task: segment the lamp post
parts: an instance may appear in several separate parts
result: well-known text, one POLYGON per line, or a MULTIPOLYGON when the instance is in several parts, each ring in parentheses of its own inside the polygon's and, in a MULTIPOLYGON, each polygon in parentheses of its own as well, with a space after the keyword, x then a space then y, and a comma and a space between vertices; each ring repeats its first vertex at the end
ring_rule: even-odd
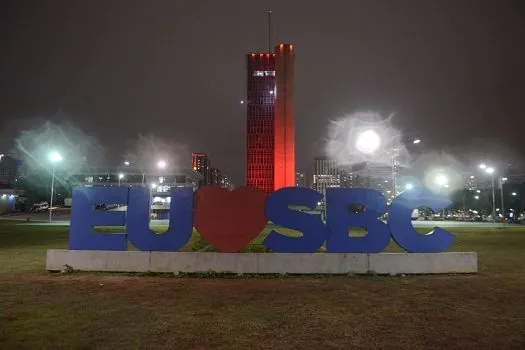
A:
POLYGON ((63 159, 61 155, 58 152, 54 151, 50 153, 48 157, 50 161, 52 164, 52 172, 51 193, 50 197, 49 214, 49 222, 52 222, 52 211, 54 192, 54 188, 55 170, 56 164, 62 161, 63 159))
MULTIPOLYGON (((396 159, 398 147, 406 144, 407 143, 400 142, 396 144, 394 144, 392 151, 392 181, 393 197, 397 196, 397 173, 396 168, 397 164, 396 159)), ((413 144, 418 144, 422 143, 420 139, 415 139, 410 142, 413 144)))
MULTIPOLYGON (((495 223, 496 219, 495 214, 496 213, 495 206, 495 196, 494 179, 494 175, 495 169, 492 167, 488 166, 484 164, 479 164, 479 168, 485 171, 486 173, 491 175, 491 179, 492 197, 492 212, 493 220, 495 223)), ((502 211, 504 214, 503 202, 502 204, 502 211)), ((501 187, 501 193, 503 190, 501 187)), ((503 193, 502 192, 502 197, 503 197, 503 193)))
MULTIPOLYGON (((448 178, 446 175, 441 173, 442 174, 437 174, 434 180, 435 184, 440 187, 448 188, 449 187, 448 178)), ((443 217, 443 221, 445 221, 445 208, 443 208, 442 213, 443 217)))

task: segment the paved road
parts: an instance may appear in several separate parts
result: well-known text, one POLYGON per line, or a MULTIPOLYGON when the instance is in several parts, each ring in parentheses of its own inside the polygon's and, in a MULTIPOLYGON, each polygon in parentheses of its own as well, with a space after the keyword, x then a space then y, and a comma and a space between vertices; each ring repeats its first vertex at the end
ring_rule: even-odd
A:
POLYGON ((490 222, 472 222, 450 221, 412 221, 413 225, 416 227, 427 227, 431 228, 437 226, 444 227, 442 228, 449 227, 455 227, 476 228, 486 228, 515 226, 520 227, 525 227, 525 225, 511 224, 506 224, 490 222))

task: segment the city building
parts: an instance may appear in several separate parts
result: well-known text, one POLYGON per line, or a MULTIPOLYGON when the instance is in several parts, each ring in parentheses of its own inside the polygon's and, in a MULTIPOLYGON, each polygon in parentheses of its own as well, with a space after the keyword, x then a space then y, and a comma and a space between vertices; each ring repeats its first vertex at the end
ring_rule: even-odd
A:
POLYGON ((203 178, 199 182, 198 186, 206 186, 212 184, 211 173, 211 166, 209 158, 206 153, 192 153, 192 168, 196 171, 201 174, 203 178))
POLYGON ((149 173, 145 173, 137 169, 127 167, 124 169, 92 168, 78 171, 76 174, 68 177, 68 182, 73 186, 82 186, 86 187, 99 186, 151 186, 153 195, 162 195, 167 196, 172 187, 192 187, 197 190, 199 181, 202 181, 203 177, 200 173, 192 169, 173 171, 149 173))
POLYGON ((294 90, 294 56, 293 45, 286 44, 280 44, 275 49, 276 56, 275 63, 275 79, 276 86, 274 95, 276 99, 275 103, 274 136, 274 190, 286 187, 293 187, 295 183, 295 121, 294 90))
POLYGON ((352 171, 343 169, 339 169, 340 179, 340 186, 343 188, 353 188, 354 186, 354 175, 352 171))
POLYGON ((21 161, 12 156, 8 154, 0 154, 0 186, 5 188, 6 187, 14 184, 19 176, 21 171, 22 165, 21 161))
POLYGON ((301 172, 296 172, 296 181, 295 186, 298 187, 307 187, 306 174, 301 172))
POLYGON ((314 163, 313 184, 313 189, 325 196, 327 188, 336 188, 341 187, 341 176, 335 160, 324 157, 320 158, 315 158, 314 163))
POLYGON ((392 166, 382 164, 366 163, 363 168, 356 173, 354 177, 354 181, 355 187, 375 189, 383 194, 389 201, 393 198, 392 173, 392 166))
POLYGON ((219 169, 215 168, 210 168, 210 185, 217 186, 221 186, 222 188, 222 177, 221 172, 219 169))
POLYGON ((221 184, 220 186, 225 189, 230 191, 234 189, 234 186, 231 180, 228 176, 223 174, 221 178, 221 184))
POLYGON ((281 44, 275 48, 275 52, 259 53, 252 53, 247 55, 247 114, 246 185, 256 187, 268 193, 280 188, 295 185, 294 130, 294 100, 293 77, 294 56, 293 45, 281 44))
POLYGON ((15 190, 11 189, 0 189, 0 214, 2 214, 15 210, 16 199, 18 195, 15 190))

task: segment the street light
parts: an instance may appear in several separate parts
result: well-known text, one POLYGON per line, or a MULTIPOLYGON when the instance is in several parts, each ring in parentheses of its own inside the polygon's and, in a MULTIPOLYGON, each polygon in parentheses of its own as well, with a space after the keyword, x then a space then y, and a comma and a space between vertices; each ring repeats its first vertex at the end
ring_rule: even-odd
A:
POLYGON ((439 186, 446 187, 448 187, 448 178, 443 174, 438 174, 435 179, 435 183, 439 186))
POLYGON ((50 197, 49 216, 49 222, 52 222, 52 211, 54 192, 55 167, 57 163, 62 162, 63 158, 58 152, 54 151, 47 156, 49 160, 52 164, 52 172, 51 193, 50 197))
MULTIPOLYGON (((480 169, 484 170, 487 174, 491 175, 492 200, 492 214, 494 222, 496 221, 495 198, 494 177, 495 169, 483 163, 479 165, 480 169)), ((502 212, 504 216, 505 210, 504 212, 503 193, 503 184, 501 180, 500 183, 502 207, 502 212)))
POLYGON ((408 190, 412 190, 414 187, 414 185, 410 183, 409 183, 405 185, 405 189, 408 190))
MULTIPOLYGON (((449 187, 448 180, 447 176, 444 174, 439 174, 435 177, 434 181, 439 187, 443 187, 447 188, 449 187)), ((444 221, 446 218, 445 213, 445 209, 444 207, 442 211, 443 219, 444 221)))
POLYGON ((371 154, 378 150, 381 144, 381 141, 379 136, 375 131, 371 130, 367 130, 359 134, 357 138, 355 146, 361 152, 367 154, 371 154))
POLYGON ((516 196, 518 194, 516 192, 512 192, 512 196, 516 196))
POLYGON ((119 188, 121 184, 121 179, 125 178, 124 177, 124 174, 123 173, 119 173, 118 176, 118 184, 119 188))
MULTIPOLYGON (((395 142, 392 148, 392 187, 394 198, 397 194, 397 173, 396 168, 397 164, 396 159, 398 146, 401 146, 406 144, 407 143, 399 142, 395 142)), ((417 144, 421 143, 421 139, 412 139, 412 144, 417 144)), ((403 134, 399 135, 400 136, 403 134)))
POLYGON ((124 161, 124 165, 129 166, 130 164, 130 162, 128 161, 124 161))

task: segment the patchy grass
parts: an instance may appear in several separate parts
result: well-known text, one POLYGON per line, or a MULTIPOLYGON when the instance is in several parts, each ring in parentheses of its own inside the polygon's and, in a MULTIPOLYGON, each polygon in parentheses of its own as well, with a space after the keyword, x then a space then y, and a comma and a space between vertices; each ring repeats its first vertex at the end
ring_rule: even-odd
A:
MULTIPOLYGON (((430 349, 453 348, 475 348, 486 349, 525 348, 525 258, 525 230, 518 228, 494 229, 452 229, 458 238, 450 251, 477 251, 479 255, 480 273, 476 275, 384 277, 322 277, 233 279, 154 276, 142 277, 119 274, 47 274, 44 270, 45 251, 50 248, 67 248, 67 227, 20 226, 0 221, 0 348, 5 349, 137 349, 141 348, 164 349, 247 349, 418 348, 430 349)), ((208 244, 195 233, 185 250, 201 250, 208 244)), ((268 227, 248 250, 256 250, 268 227)), ((388 251, 400 250, 392 244, 388 251)))

